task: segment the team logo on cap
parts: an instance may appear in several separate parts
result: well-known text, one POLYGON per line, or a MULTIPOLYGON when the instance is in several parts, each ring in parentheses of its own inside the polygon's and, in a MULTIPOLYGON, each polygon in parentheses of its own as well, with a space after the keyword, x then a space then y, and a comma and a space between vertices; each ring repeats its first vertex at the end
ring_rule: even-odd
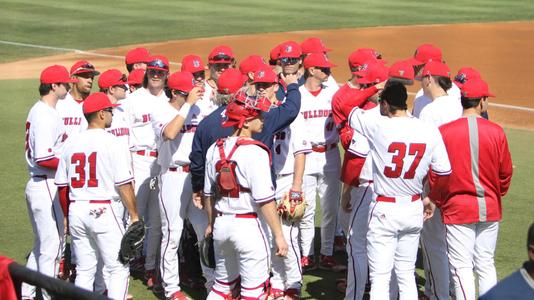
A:
POLYGON ((399 75, 402 76, 404 75, 405 71, 403 70, 398 70, 399 75))
POLYGON ((217 52, 219 53, 217 54, 222 56, 227 54, 223 52, 222 52, 217 52))
POLYGON ((465 74, 463 73, 461 73, 455 76, 455 80, 461 83, 465 83, 467 79, 465 74))
POLYGON ((265 76, 265 72, 263 71, 259 71, 258 74, 258 78, 263 78, 265 76))
POLYGON ((193 60, 193 66, 197 68, 200 67, 200 63, 199 60, 193 60))
POLYGON ((228 93, 229 91, 229 89, 227 88, 225 88, 223 89, 225 93, 228 93))
POLYGON ((292 46, 291 45, 287 45, 285 49, 285 52, 291 52, 292 50, 292 46))

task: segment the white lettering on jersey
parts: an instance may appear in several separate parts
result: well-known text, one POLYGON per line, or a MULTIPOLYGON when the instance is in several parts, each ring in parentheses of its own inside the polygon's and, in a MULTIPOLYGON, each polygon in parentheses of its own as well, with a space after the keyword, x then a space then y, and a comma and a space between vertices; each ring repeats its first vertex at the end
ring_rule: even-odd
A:
POLYGON ((83 113, 83 109, 82 104, 73 99, 72 95, 69 92, 65 98, 65 99, 58 101, 56 105, 56 109, 60 117, 63 121, 63 125, 65 126, 65 130, 68 137, 72 137, 84 130, 86 130, 88 125, 83 113))

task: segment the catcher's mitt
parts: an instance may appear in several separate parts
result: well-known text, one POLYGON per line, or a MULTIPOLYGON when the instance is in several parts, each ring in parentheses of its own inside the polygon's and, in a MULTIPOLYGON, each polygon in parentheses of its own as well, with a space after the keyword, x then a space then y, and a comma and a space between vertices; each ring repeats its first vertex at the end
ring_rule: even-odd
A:
POLYGON ((141 255, 145 236, 145 226, 143 221, 139 220, 131 224, 127 229, 121 240, 121 245, 119 253, 119 261, 124 264, 129 263, 141 255))
POLYGON ((198 242, 198 246, 200 254, 200 259, 203 265, 213 269, 215 268, 215 259, 214 252, 213 237, 209 236, 198 242))
POLYGON ((301 220, 304 214, 307 204, 305 200, 302 192, 301 192, 291 190, 287 193, 286 193, 278 206, 278 213, 286 220, 290 222, 295 222, 301 220))

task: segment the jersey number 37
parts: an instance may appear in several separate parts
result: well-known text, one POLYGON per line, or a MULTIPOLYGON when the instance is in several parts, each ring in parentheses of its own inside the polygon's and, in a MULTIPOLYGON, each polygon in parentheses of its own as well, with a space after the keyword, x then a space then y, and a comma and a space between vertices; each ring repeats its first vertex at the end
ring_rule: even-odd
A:
POLYGON ((384 175, 390 178, 399 178, 403 170, 404 164, 404 159, 408 148, 408 156, 415 156, 412 163, 409 168, 404 174, 401 178, 408 179, 412 179, 415 177, 415 173, 420 161, 424 154, 426 149, 426 144, 422 143, 411 143, 408 147, 405 143, 397 142, 392 142, 388 148, 388 153, 393 153, 392 162, 394 165, 393 167, 387 166, 384 169, 384 175))

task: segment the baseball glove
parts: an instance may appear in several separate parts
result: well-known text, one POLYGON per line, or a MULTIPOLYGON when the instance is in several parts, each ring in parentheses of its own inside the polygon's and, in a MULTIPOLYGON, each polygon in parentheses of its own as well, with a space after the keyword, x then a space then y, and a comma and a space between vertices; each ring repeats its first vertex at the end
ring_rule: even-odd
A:
POLYGON ((286 220, 290 222, 295 222, 301 220, 304 214, 307 204, 305 200, 302 192, 301 192, 291 190, 285 194, 278 206, 278 211, 279 215, 286 220))
POLYGON ((213 269, 215 268, 215 261, 214 252, 213 237, 209 236, 198 242, 198 246, 200 254, 200 259, 203 265, 213 269))
POLYGON ((143 244, 145 236, 145 225, 143 221, 139 220, 131 224, 127 229, 121 240, 121 245, 119 253, 119 261, 124 264, 128 264, 135 259, 140 256, 143 248, 143 244))

